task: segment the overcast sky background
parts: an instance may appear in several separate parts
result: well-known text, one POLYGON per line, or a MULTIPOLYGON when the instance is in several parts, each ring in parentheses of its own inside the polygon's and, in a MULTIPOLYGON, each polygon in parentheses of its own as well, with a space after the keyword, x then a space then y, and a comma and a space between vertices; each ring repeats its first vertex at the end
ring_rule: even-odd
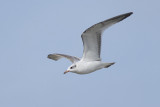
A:
POLYGON ((1 0, 0 3, 0 107, 160 107, 160 32, 160 25, 160 1, 158 0, 78 0, 80 1, 72 0, 1 0), (69 73, 65 75, 63 73, 71 63, 67 59, 62 59, 57 62, 46 58, 49 53, 62 53, 82 57, 83 47, 81 37, 82 32, 89 27, 94 24, 109 18, 131 11, 135 13, 129 17, 106 30, 103 35, 101 57, 104 62, 116 62, 116 64, 107 69, 102 69, 87 75, 78 75, 73 73, 69 73))

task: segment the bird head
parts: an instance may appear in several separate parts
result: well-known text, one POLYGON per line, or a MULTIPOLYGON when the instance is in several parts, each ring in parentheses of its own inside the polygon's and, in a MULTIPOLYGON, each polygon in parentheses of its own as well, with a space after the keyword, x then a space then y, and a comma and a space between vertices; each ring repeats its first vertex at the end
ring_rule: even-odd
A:
POLYGON ((77 68, 76 64, 72 64, 72 65, 68 67, 68 69, 63 73, 65 74, 69 72, 71 72, 75 73, 77 70, 76 66, 77 68))

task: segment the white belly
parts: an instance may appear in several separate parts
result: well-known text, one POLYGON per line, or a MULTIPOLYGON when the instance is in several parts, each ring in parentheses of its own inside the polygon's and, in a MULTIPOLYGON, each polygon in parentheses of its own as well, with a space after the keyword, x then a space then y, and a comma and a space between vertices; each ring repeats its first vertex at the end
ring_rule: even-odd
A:
POLYGON ((80 61, 77 65, 78 71, 75 73, 82 74, 87 74, 95 71, 99 69, 103 68, 102 63, 101 61, 94 61, 88 62, 84 61, 80 61))

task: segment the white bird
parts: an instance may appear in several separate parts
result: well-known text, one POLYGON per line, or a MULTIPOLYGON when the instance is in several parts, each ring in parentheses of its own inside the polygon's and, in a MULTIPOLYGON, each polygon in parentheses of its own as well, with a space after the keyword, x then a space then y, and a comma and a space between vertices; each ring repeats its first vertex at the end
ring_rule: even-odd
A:
POLYGON ((106 20, 96 24, 92 26, 83 32, 81 36, 82 38, 84 48, 83 53, 83 55, 81 59, 80 59, 76 57, 63 54, 49 54, 48 57, 49 58, 57 61, 58 60, 61 58, 66 58, 72 62, 72 65, 68 67, 68 68, 64 73, 70 72, 80 74, 87 74, 103 68, 107 68, 114 64, 114 62, 112 63, 105 63, 101 62, 100 54, 101 48, 101 36, 105 29, 106 29, 112 25, 116 23, 121 21, 126 18, 132 14, 134 13, 130 12, 125 14, 119 15, 117 16, 106 20))

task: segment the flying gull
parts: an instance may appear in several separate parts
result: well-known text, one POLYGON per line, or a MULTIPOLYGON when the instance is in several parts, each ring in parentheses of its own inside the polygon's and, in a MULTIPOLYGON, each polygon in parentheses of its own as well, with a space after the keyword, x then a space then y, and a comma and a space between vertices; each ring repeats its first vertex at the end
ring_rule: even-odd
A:
POLYGON ((124 19, 128 17, 132 14, 134 13, 130 12, 128 13, 127 13, 120 15, 117 16, 106 20, 98 23, 92 26, 84 31, 81 36, 83 43, 84 48, 83 53, 83 55, 81 59, 74 56, 73 56, 62 54, 53 53, 55 54, 49 54, 48 57, 50 59, 52 59, 56 61, 62 58, 66 58, 72 62, 72 65, 68 67, 68 69, 63 73, 65 74, 69 72, 80 74, 87 74, 103 68, 107 68, 114 64, 114 62, 112 63, 107 63, 101 62, 100 54, 101 50, 101 36, 105 29, 106 29, 112 25, 123 20, 124 19))

